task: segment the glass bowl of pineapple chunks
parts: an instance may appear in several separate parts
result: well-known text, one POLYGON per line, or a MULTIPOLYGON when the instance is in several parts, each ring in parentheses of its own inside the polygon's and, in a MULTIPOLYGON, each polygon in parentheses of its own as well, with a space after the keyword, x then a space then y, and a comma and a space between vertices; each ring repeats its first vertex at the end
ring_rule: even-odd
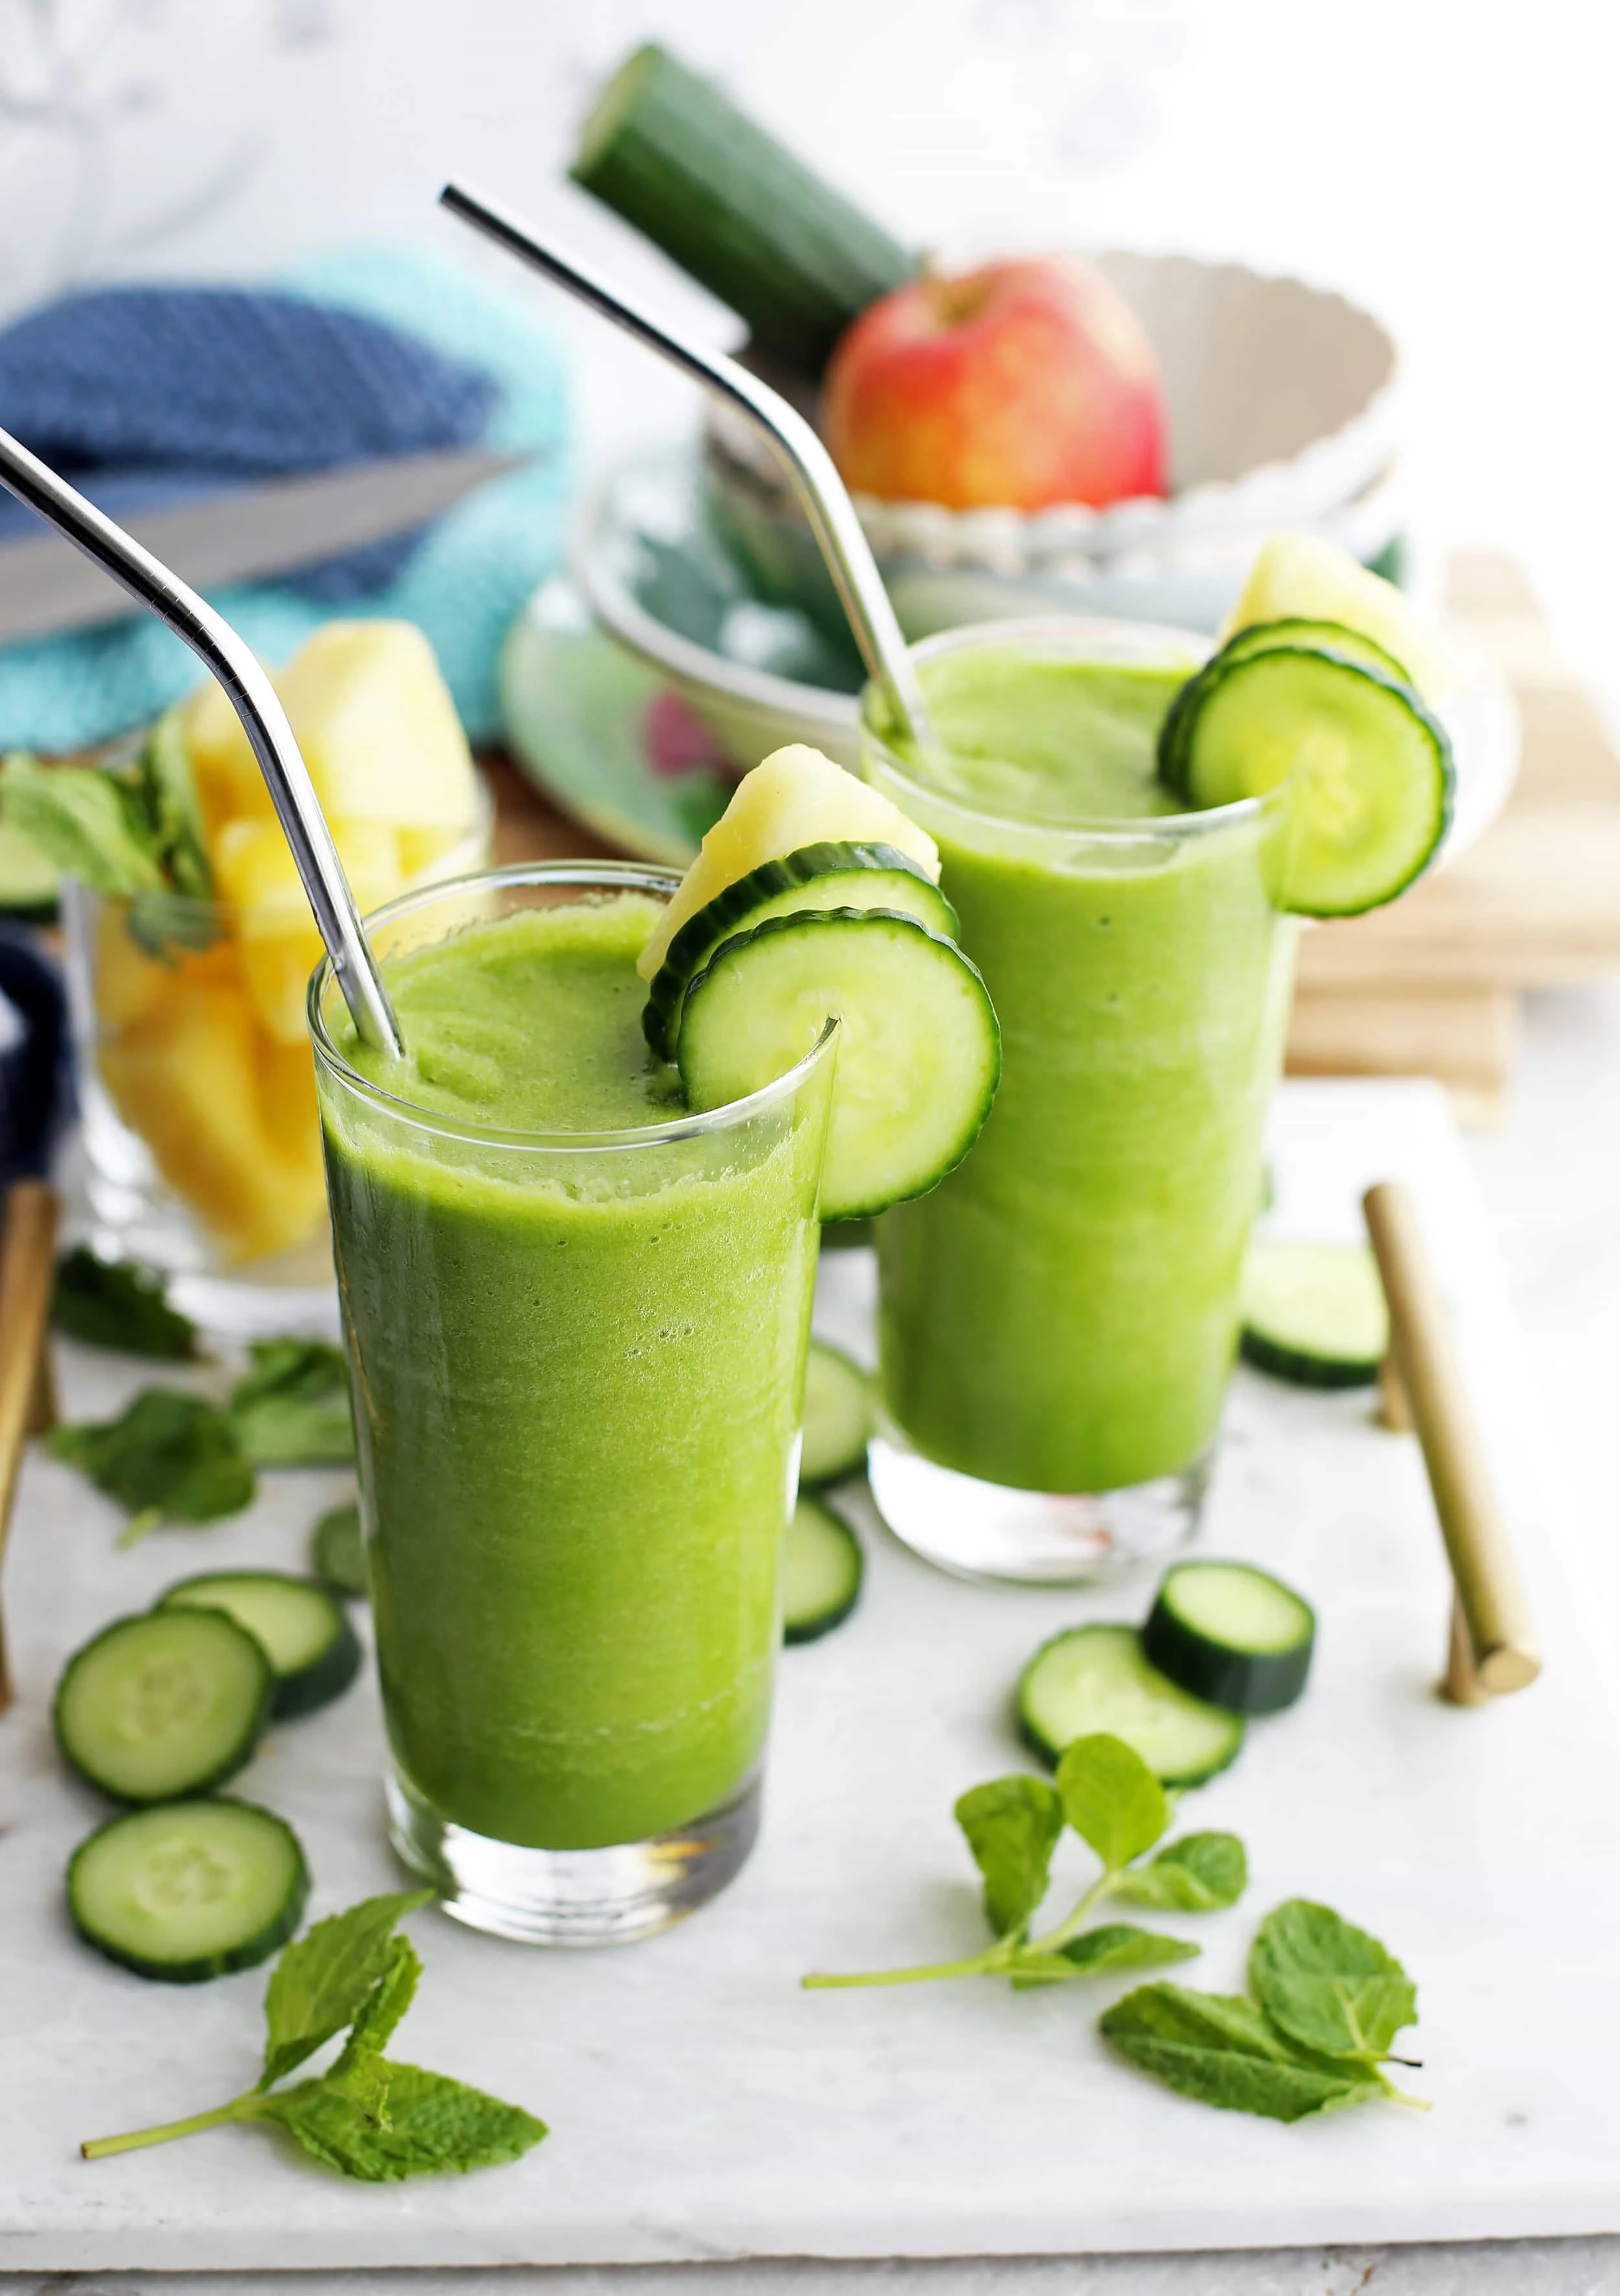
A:
MULTIPOLYGON (((88 1209, 95 1248, 161 1273, 177 1306, 220 1335, 242 1341, 297 1329, 335 1330, 336 1308, 305 995, 322 946, 258 765, 225 693, 210 680, 151 729, 136 771, 162 792, 146 811, 184 824, 163 855, 162 884, 120 893, 69 878, 62 893, 88 1209)), ((477 870, 488 862, 492 808, 428 641, 413 624, 339 620, 323 626, 275 678, 363 915, 415 886, 477 870)))

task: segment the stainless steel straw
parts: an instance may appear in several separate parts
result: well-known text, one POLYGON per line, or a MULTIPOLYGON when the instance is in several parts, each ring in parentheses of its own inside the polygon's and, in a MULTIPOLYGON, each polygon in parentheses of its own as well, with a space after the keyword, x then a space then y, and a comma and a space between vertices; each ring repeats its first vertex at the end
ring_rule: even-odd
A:
POLYGON ((272 683, 251 649, 225 619, 133 538, 10 435, 0 429, 0 483, 60 531, 184 641, 224 687, 242 722, 268 789, 343 995, 363 1042, 397 1056, 403 1050, 398 1025, 306 765, 272 683))
POLYGON ((917 745, 930 742, 925 708, 917 674, 866 537, 835 466, 812 426, 779 394, 731 358, 702 347, 629 304, 623 295, 579 262, 547 245, 506 209, 456 184, 444 186, 440 201, 447 209, 552 280, 741 412, 782 462, 813 529, 867 667, 917 745))

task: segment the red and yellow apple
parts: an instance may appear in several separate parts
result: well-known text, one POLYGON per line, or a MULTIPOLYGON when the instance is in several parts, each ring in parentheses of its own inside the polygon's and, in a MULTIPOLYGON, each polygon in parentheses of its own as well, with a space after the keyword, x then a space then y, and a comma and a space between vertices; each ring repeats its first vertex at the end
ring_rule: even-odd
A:
POLYGON ((879 299, 853 322, 835 349, 823 394, 823 430, 838 469, 851 488, 884 499, 928 501, 958 510, 997 506, 1033 511, 1068 502, 1098 505, 1164 492, 1166 427, 1161 380, 1154 348, 1129 305, 1097 267, 1076 258, 1004 260, 953 278, 925 274, 879 299))

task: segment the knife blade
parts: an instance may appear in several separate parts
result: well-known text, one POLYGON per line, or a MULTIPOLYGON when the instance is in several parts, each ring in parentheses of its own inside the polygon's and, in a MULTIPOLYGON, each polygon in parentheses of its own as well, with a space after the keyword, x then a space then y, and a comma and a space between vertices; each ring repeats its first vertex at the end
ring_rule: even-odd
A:
MULTIPOLYGON (((427 453, 243 486, 132 517, 127 523, 136 538, 193 586, 207 588, 297 570, 428 522, 478 487, 522 466, 524 455, 477 447, 427 453)), ((121 619, 135 611, 127 596, 102 570, 55 534, 43 532, 0 545, 0 644, 121 619)))

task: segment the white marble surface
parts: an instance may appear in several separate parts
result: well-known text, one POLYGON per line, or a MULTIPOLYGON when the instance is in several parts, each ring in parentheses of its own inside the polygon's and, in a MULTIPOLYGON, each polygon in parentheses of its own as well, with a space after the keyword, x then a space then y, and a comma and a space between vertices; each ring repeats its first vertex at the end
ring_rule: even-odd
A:
MULTIPOLYGON (((1620 2225, 1620 2161, 1608 2078, 1620 2033, 1610 1939, 1620 1831, 1610 1808, 1616 1728, 1598 1669, 1546 1566, 1556 1545, 1581 1576, 1595 1496, 1508 1458, 1552 1663, 1527 1697, 1468 1717, 1429 1700, 1444 1595, 1435 1538, 1409 1447, 1369 1431, 1357 1398, 1318 1399, 1241 1382, 1211 1545, 1272 1561, 1320 1596, 1330 1625, 1314 1695, 1296 1716, 1257 1732, 1239 1767, 1197 1799, 1196 1823, 1233 1824, 1249 1838, 1257 1872, 1249 1905, 1207 1925, 1200 1982, 1230 1982, 1259 1910, 1295 1890, 1320 1894, 1365 1920, 1406 1955, 1423 1984, 1426 2118, 1380 2108, 1293 2131, 1192 2108, 1106 2059, 1090 2030, 1093 2004, 964 1988, 831 2000, 794 1990, 802 1967, 864 1965, 966 1943, 976 1919, 947 1811, 957 1790, 1014 1759, 999 1708, 1018 1661, 1052 1626, 1090 1611, 1127 1616, 1139 1597, 970 1593, 876 1544, 870 1595, 849 1629, 786 1660, 768 1839, 749 1874, 704 1919, 622 1956, 538 1956, 418 1920, 428 1977, 407 2036, 411 2053, 531 2103, 556 2131, 523 2165, 483 2177, 380 2192, 342 2185, 240 2130, 86 2169, 72 2153, 77 2138, 211 2102, 251 2071, 260 1980, 255 1973, 176 1997, 103 1968, 62 1934, 55 1884, 66 1849, 97 1813, 59 1778, 43 1707, 60 1656, 85 1629, 195 1563, 197 1541, 175 1532, 115 1557, 109 1515, 48 1464, 32 1465, 7 1580, 25 1702, 4 1737, 0 1888, 4 2265, 26 2272, 361 2266, 713 2262, 743 2253, 954 2256, 1599 2232, 1620 2225)), ((1349 1206, 1352 1181, 1394 1162, 1422 1185, 1495 1431, 1509 1437, 1528 1411, 1462 1161, 1427 1091, 1327 1088, 1290 1094, 1284 1209, 1312 1223, 1349 1206)), ((324 1910, 388 1879, 374 1825, 374 1726, 363 1693, 283 1733, 242 1784, 293 1817, 311 1848, 324 1910)), ((1214 2259, 1090 2265, 1065 2287, 1355 2287, 1316 2250, 1213 2279, 1214 2259)), ((1599 1216, 1605 1163, 1567 1114, 1525 1119, 1544 1177, 1521 1201, 1599 1216)), ((287 1482, 248 1520, 207 1537, 219 1561, 292 1557, 318 1494, 287 1482)), ((1548 1037, 1535 1110, 1593 1066, 1587 1017, 1564 1012, 1548 1037)), ((1035 2270, 1012 2262, 898 2276, 952 2294, 1035 2270)), ((1363 2245, 1358 2272, 1400 2273, 1449 2270, 1441 2253, 1386 2260, 1363 2245)), ((1508 1190, 1517 1168, 1500 1141, 1473 1152, 1494 1189, 1508 1190)), ((106 1367, 80 1357, 70 1367, 74 1404, 107 1389, 106 1367)), ((1598 2288, 1578 2250, 1551 2255, 1584 2276, 1496 2285, 1598 2288)), ((567 2270, 547 2286, 604 2289, 620 2276, 567 2270)))

